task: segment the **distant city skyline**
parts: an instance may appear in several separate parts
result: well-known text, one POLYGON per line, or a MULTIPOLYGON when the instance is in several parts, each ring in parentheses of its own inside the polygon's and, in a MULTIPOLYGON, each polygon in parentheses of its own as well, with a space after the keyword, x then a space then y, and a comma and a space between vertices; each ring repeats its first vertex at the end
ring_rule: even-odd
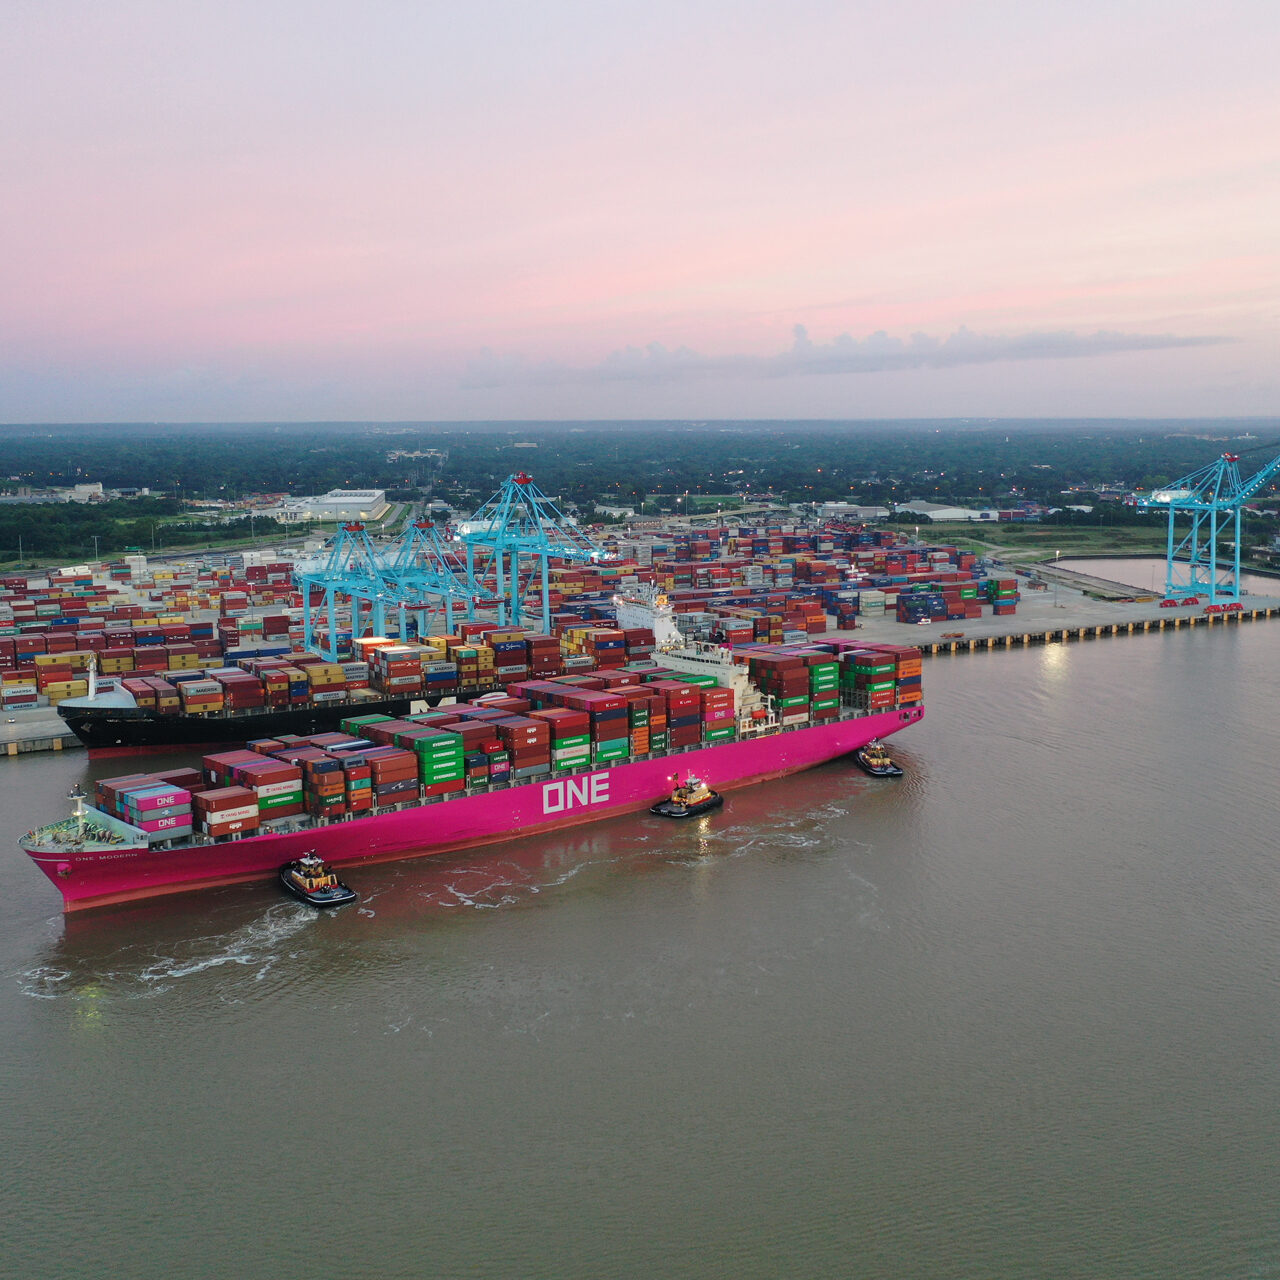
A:
POLYGON ((1229 417, 1280 413, 1280 101, 1272 68, 1280 11, 1273 3, 941 3, 655 3, 439 6, 288 0, 197 6, 125 0, 11 7, 0 52, 0 154, 7 178, 0 223, 0 422, 986 417, 1229 417))

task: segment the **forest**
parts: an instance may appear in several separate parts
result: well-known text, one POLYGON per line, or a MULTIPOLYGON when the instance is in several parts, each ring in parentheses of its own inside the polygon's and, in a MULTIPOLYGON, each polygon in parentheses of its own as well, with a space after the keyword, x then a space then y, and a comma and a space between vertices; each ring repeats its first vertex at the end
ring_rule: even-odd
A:
MULTIPOLYGON (((508 474, 527 469, 546 493, 589 512, 597 502, 650 510, 703 509, 766 493, 789 502, 851 501, 888 506, 911 499, 999 507, 1024 499, 1056 506, 1087 504, 1098 487, 1144 489, 1164 485, 1229 451, 1241 455, 1241 469, 1249 474, 1280 451, 1280 419, 1235 421, 1011 421, 413 423, 9 425, 1 428, 0 493, 99 481, 108 489, 146 487, 163 496, 103 503, 32 507, 0 504, 0 560, 14 556, 20 534, 24 552, 75 558, 91 553, 116 554, 127 546, 208 545, 243 535, 239 529, 207 516, 179 518, 188 499, 239 501, 252 494, 318 494, 333 488, 383 488, 392 499, 436 501, 467 512, 489 497, 508 474)), ((1108 503, 1111 520, 1147 519, 1108 503)), ((1259 496, 1260 505, 1277 501, 1274 483, 1259 496)))

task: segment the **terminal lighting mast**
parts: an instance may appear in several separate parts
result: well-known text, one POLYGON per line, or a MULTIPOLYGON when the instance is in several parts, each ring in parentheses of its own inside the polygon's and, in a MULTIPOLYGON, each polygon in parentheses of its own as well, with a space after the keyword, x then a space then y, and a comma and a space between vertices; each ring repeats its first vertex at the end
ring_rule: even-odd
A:
POLYGON ((1280 457, 1276 457, 1247 480, 1240 477, 1238 454, 1223 454, 1213 463, 1164 488, 1134 498, 1133 505, 1146 510, 1167 510, 1168 524, 1165 596, 1172 598, 1207 595, 1209 604, 1239 600, 1243 507, 1280 469, 1280 457), (1174 529, 1179 515, 1190 516, 1191 528, 1178 540, 1174 529), (1229 565, 1219 562, 1219 540, 1231 542, 1231 560, 1229 565))
POLYGON ((509 477, 497 492, 467 520, 458 525, 458 536, 466 547, 467 578, 472 581, 482 580, 487 573, 494 574, 494 593, 499 601, 499 626, 522 624, 522 590, 532 583, 540 568, 541 594, 541 623, 543 630, 550 631, 549 566, 551 558, 592 563, 609 557, 573 520, 561 513, 524 471, 509 477), (481 573, 476 573, 476 549, 481 549, 481 573), (521 583, 521 557, 526 561, 525 581, 521 583))

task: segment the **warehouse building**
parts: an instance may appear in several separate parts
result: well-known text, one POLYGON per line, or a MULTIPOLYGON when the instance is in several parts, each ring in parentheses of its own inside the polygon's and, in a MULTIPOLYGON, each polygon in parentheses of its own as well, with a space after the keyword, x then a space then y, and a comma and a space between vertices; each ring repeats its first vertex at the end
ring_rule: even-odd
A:
POLYGON ((361 490, 348 490, 336 489, 320 496, 293 498, 263 513, 285 523, 356 521, 378 521, 391 510, 384 491, 379 489, 361 490))

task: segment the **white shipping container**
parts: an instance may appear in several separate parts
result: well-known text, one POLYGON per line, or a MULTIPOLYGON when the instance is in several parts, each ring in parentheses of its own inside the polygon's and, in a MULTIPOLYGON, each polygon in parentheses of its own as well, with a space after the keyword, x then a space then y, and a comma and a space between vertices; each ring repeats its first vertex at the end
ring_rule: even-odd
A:
POLYGON ((265 798, 294 792, 300 789, 302 785, 301 781, 295 779, 261 784, 254 788, 258 798, 265 798))
POLYGON ((202 818, 203 825, 221 824, 226 822, 251 820, 258 817, 259 811, 256 804, 242 805, 235 808, 203 813, 202 818))

